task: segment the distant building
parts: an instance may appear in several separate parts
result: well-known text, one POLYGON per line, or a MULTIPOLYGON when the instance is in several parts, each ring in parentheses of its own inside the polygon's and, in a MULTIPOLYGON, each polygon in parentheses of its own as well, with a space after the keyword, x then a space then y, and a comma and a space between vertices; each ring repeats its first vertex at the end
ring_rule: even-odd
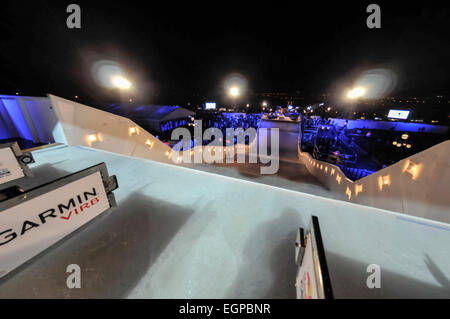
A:
POLYGON ((165 132, 172 131, 173 129, 187 125, 190 120, 190 117, 194 117, 195 113, 186 109, 182 107, 176 106, 143 105, 138 107, 130 114, 132 118, 140 123, 145 125, 149 127, 156 132, 164 133, 165 132))

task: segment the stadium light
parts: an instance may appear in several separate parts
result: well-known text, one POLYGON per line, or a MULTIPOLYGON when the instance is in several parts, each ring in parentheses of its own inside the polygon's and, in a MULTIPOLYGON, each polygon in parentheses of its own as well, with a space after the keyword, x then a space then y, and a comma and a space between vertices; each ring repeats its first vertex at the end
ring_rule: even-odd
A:
POLYGON ((131 82, 122 76, 113 76, 111 79, 112 84, 117 88, 122 89, 127 89, 131 88, 132 84, 131 82))
POLYGON ((231 87, 229 91, 230 96, 235 97, 239 96, 240 92, 239 88, 237 87, 231 87))
POLYGON ((356 99, 360 97, 364 96, 365 92, 366 94, 366 89, 362 87, 356 87, 348 91, 347 97, 350 99, 356 99))

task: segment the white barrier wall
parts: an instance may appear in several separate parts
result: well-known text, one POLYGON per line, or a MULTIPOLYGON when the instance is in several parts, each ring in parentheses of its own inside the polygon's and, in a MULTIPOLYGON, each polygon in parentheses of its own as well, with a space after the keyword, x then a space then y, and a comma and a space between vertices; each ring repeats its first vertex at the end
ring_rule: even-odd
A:
MULTIPOLYGON (((55 134, 55 141, 63 144, 86 146, 125 155, 173 164, 182 164, 183 151, 179 151, 179 156, 176 158, 171 148, 159 140, 129 119, 75 102, 52 95, 48 95, 58 120, 55 131, 61 131, 61 133, 55 134)), ((220 152, 220 158, 225 159, 227 147, 209 146, 201 147, 199 146, 189 151, 193 163, 195 152, 199 152, 204 163, 203 152, 207 152, 213 154, 220 152)), ((236 155, 238 151, 238 146, 229 146, 229 150, 233 149, 236 155)), ((245 146, 244 149, 247 154, 249 146, 245 146)), ((256 143, 256 139, 251 144, 256 143)))
POLYGON ((171 148, 166 145, 132 121, 126 118, 52 95, 48 95, 58 120, 59 125, 63 133, 60 137, 55 137, 56 142, 60 142, 70 145, 81 145, 125 155, 137 157, 161 162, 172 163, 170 159, 170 154, 171 148))
POLYGON ((450 223, 450 199, 448 195, 450 187, 450 141, 446 141, 416 154, 395 164, 354 182, 345 177, 344 173, 337 166, 324 162, 316 160, 308 153, 303 152, 298 148, 299 157, 305 164, 309 172, 333 192, 341 199, 355 203, 389 210, 443 222, 450 223))
MULTIPOLYGON (((23 138, 38 143, 61 143, 69 145, 77 145, 100 149, 120 154, 168 163, 178 163, 171 148, 159 140, 129 119, 52 95, 47 98, 37 97, 29 97, 0 95, 0 135, 1 139, 16 138, 23 138)), ((226 149, 218 147, 195 147, 202 154, 204 149, 209 153, 221 152, 225 158, 226 149)), ((183 152, 179 152, 181 160, 183 152)), ((236 147, 231 147, 237 153, 236 147)))

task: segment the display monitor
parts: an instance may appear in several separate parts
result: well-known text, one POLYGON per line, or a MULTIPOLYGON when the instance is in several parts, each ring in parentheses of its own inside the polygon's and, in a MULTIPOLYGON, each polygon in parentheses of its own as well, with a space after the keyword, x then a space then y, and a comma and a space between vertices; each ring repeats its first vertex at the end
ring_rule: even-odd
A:
POLYGON ((409 115, 410 111, 404 110, 399 110, 391 109, 388 114, 388 118, 399 119, 407 119, 409 115))
POLYGON ((216 103, 214 102, 206 102, 204 108, 205 110, 216 109, 216 103))

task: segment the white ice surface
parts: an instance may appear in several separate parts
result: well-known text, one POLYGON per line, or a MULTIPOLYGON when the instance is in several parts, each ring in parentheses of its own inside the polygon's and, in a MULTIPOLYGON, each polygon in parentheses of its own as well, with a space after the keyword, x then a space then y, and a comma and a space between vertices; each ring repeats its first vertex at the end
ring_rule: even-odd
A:
POLYGON ((294 262, 294 244, 297 228, 308 227, 311 214, 319 217, 334 294, 338 298, 450 297, 450 226, 376 209, 230 177, 78 147, 56 147, 33 152, 36 162, 32 167, 38 182, 48 181, 102 162, 106 162, 110 175, 118 175, 119 189, 114 192, 119 206, 115 210, 94 221, 58 246, 51 249, 0 282, 0 297, 83 298, 294 298, 296 266, 294 262), (66 266, 73 262, 82 267, 82 288, 70 290, 66 286, 66 266), (366 282, 368 275, 366 269, 369 264, 378 264, 381 268, 381 289, 367 289, 366 282))

